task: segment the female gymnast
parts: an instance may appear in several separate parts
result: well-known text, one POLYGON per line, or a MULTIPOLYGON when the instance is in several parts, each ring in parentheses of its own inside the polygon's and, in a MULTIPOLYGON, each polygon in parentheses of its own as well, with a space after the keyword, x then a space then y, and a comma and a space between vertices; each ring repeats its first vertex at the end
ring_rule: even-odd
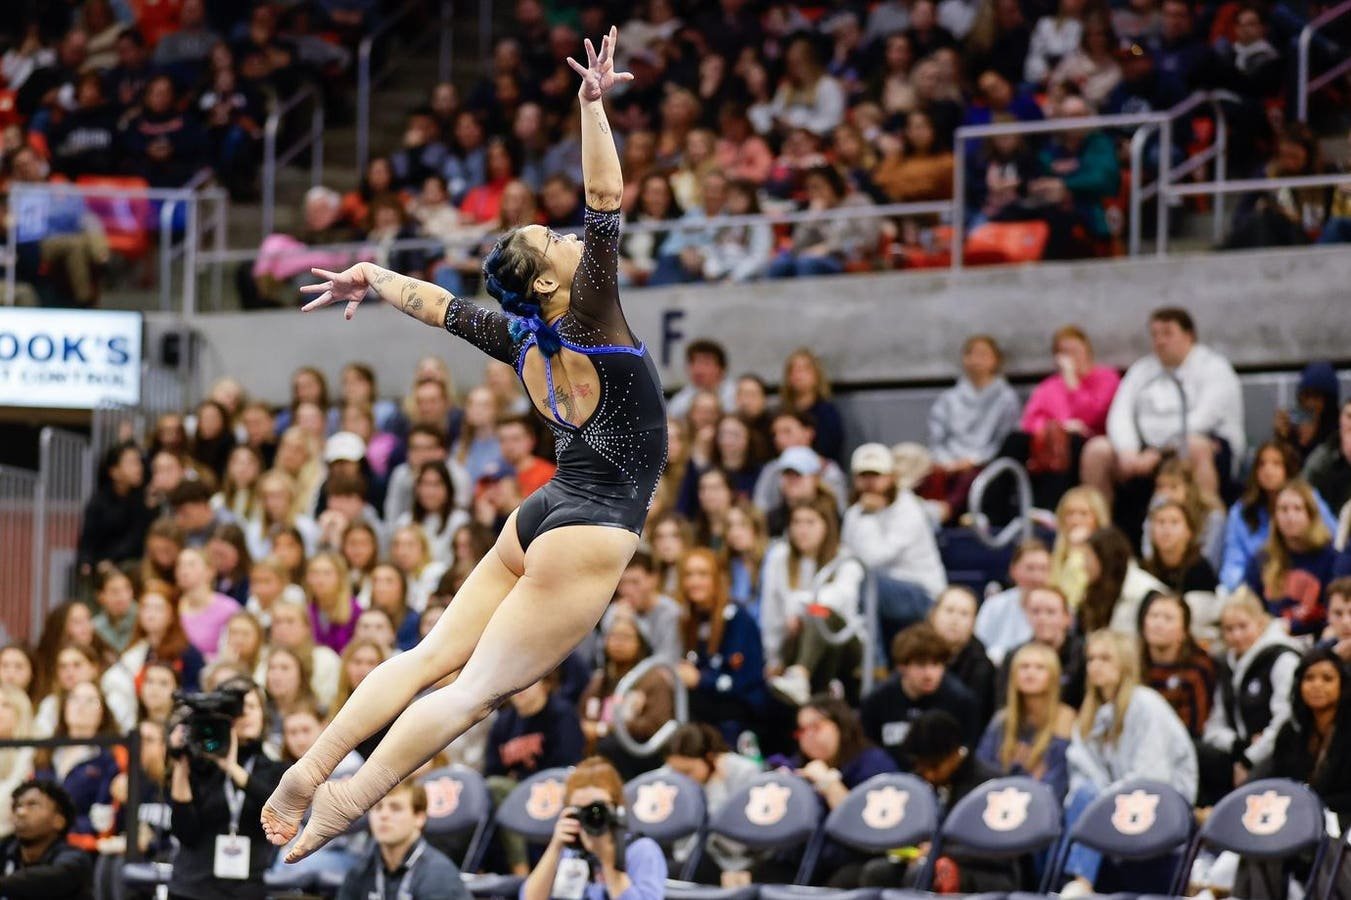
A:
POLYGON ((364 262, 340 273, 313 270, 327 281, 301 290, 319 294, 304 311, 344 301, 349 319, 368 291, 425 324, 441 327, 516 368, 537 410, 556 436, 558 467, 555 477, 512 513, 493 550, 478 564, 430 634, 413 649, 384 662, 365 679, 315 743, 287 772, 261 814, 269 841, 282 846, 293 838, 311 801, 311 819, 285 859, 298 861, 343 831, 385 793, 510 696, 552 671, 599 620, 635 548, 666 458, 665 404, 655 363, 627 326, 618 298, 617 267, 623 176, 603 104, 604 93, 633 75, 613 69, 614 27, 597 50, 586 40, 587 66, 568 60, 583 79, 579 90, 586 213, 582 242, 534 224, 513 230, 501 239, 482 265, 487 289, 507 314, 492 312, 431 285, 364 262), (350 750, 401 712, 370 758, 349 781, 335 783, 325 780, 350 750), (458 671, 455 681, 412 702, 423 689, 458 671))

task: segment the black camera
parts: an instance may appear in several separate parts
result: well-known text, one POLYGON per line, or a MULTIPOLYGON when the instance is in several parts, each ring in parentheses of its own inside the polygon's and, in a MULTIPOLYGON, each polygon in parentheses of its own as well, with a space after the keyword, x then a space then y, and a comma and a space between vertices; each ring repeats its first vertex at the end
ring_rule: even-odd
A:
POLYGON ((174 718, 188 728, 186 747, 170 750, 177 755, 225 757, 229 751, 233 722, 242 714, 247 690, 227 683, 219 690, 208 692, 175 692, 174 698, 177 705, 174 718))
POLYGON ((603 801, 597 800, 576 809, 576 815, 584 831, 593 836, 599 836, 617 828, 622 824, 622 820, 611 805, 603 801))

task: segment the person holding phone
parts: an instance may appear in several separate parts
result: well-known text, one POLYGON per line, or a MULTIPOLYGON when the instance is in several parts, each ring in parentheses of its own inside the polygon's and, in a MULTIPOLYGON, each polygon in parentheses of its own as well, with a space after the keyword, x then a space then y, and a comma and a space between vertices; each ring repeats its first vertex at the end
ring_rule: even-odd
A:
POLYGON ((629 842, 625 833, 623 784, 617 770, 605 758, 592 756, 579 763, 565 782, 566 806, 560 814, 547 849, 526 880, 520 892, 520 900, 660 900, 668 871, 664 854, 658 844, 646 836, 629 842))

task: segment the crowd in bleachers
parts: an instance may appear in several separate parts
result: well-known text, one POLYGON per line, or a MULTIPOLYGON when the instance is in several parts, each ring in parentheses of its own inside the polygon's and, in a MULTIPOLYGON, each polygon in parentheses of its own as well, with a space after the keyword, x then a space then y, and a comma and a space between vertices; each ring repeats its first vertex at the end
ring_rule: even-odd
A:
MULTIPOLYGON (((337 234, 386 243, 392 236, 431 238, 445 243, 444 251, 415 251, 398 262, 457 293, 476 289, 481 247, 503 229, 536 221, 560 230, 580 228, 580 149, 565 57, 576 52, 582 35, 603 31, 609 15, 621 22, 618 62, 635 80, 613 96, 616 137, 622 143, 627 221, 655 228, 624 240, 621 277, 635 286, 737 281, 944 263, 947 232, 935 214, 814 221, 774 228, 763 225, 661 229, 662 222, 694 223, 724 215, 952 199, 954 171, 953 141, 958 126, 1168 110, 1197 90, 1227 90, 1229 177, 1308 175, 1327 171, 1313 133, 1293 116, 1295 42, 1303 22, 1320 7, 1291 4, 1189 3, 1187 0, 1131 3, 978 1, 818 5, 654 2, 612 11, 605 3, 548 9, 540 0, 518 0, 513 33, 497 41, 488 71, 474 85, 436 84, 426 104, 410 111, 402 138, 370 161, 358 188, 343 198, 325 191, 308 198, 305 244, 337 234), (309 204, 323 202, 331 211, 318 227, 309 217, 309 204)), ((970 141, 965 158, 968 219, 978 246, 994 253, 979 259, 1074 258, 1112 253, 1121 247, 1131 129, 1099 129, 970 141)), ((1351 192, 1318 187, 1244 197, 1233 214, 1225 241, 1228 248, 1302 244, 1345 239, 1351 192)), ((1175 123, 1174 164, 1207 146, 1217 126, 1207 104, 1175 123)), ((1324 131, 1345 128, 1339 114, 1316 116, 1324 131)), ((1158 147, 1149 150, 1147 178, 1157 165, 1158 147)))
MULTIPOLYGON (((1244 781, 1272 775, 1308 783, 1343 825, 1351 815, 1343 750, 1351 732, 1343 687, 1351 646, 1351 402, 1343 403, 1333 367, 1314 361, 1259 447, 1249 448, 1238 377, 1219 349, 1204 344, 1185 310, 1159 308, 1148 322, 1151 350, 1121 374, 1094 361, 1089 334, 1069 325, 1051 340, 1055 369, 1023 404, 1004 376, 998 340, 974 334, 961 347, 962 376, 932 404, 927 445, 850 444, 823 365, 805 348, 787 356, 776 396, 708 339, 687 345, 686 384, 668 403, 670 454, 643 540, 600 624, 555 673, 517 695, 428 764, 462 763, 483 773, 497 801, 530 774, 600 754, 627 780, 663 764, 698 780, 714 807, 764 766, 785 766, 809 781, 829 808, 874 773, 908 771, 931 783, 946 806, 998 773, 1026 774, 1049 785, 1072 821, 1108 786, 1137 775, 1168 783, 1203 812, 1244 781), (1031 474, 1037 504, 1055 512, 1032 539, 998 552, 970 537, 975 515, 1003 519, 1019 512, 987 490, 984 512, 967 509, 974 476, 1000 455, 1020 460, 1031 474), (676 677, 689 693, 689 719, 654 756, 635 755, 616 735, 618 725, 645 742, 673 716, 676 677), (669 662, 617 697, 618 682, 649 656, 669 662)), ((141 732, 140 760, 113 749, 0 750, 6 788, 37 775, 61 783, 75 804, 68 842, 95 856, 121 853, 128 766, 140 765, 146 804, 167 811, 139 836, 150 853, 178 851, 179 871, 204 876, 200 825, 184 826, 187 771, 166 754, 165 730, 177 720, 174 691, 234 686, 247 696, 232 757, 191 777, 236 778, 246 792, 256 880, 272 860, 255 818, 280 763, 296 759, 374 666, 426 638, 520 501, 553 475, 552 451, 509 367, 490 362, 481 383, 460 394, 437 359, 420 360, 405 398, 383 395, 366 365, 346 364, 335 394, 317 367, 297 369, 288 406, 274 410, 224 378, 194 410, 159 417, 152 432, 107 449, 79 543, 79 567, 91 596, 56 607, 33 640, 0 651, 0 737, 89 737, 141 732)), ((787 880, 798 859, 712 842, 696 876, 706 884, 787 880)), ((836 846, 817 877, 837 887, 902 884, 915 876, 914 854, 867 857, 836 846)), ((1040 871, 956 856, 942 866, 950 889, 1010 889, 1040 871)), ((1078 850, 1069 859, 1070 893, 1108 884, 1142 890, 1142 868, 1122 872, 1078 850)), ((505 831, 482 864, 525 876, 536 855, 505 831)), ((319 869, 361 869, 366 839, 348 834, 312 859, 319 869)), ((377 732, 343 766, 355 766, 380 740, 377 732)))

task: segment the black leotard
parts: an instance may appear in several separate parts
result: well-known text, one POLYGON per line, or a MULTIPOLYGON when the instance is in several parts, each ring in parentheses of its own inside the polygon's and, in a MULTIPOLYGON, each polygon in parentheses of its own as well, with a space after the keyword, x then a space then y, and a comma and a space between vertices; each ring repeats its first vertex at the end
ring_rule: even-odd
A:
MULTIPOLYGON (((638 341, 629 329, 619 304, 617 267, 621 213, 585 209, 584 249, 572 286, 569 312, 553 324, 567 348, 588 357, 598 373, 599 397, 594 413, 577 427, 563 420, 558 411, 551 364, 545 366, 551 415, 541 415, 555 435, 558 465, 556 476, 522 503, 517 513, 517 534, 524 549, 537 534, 566 525, 586 524, 622 527, 640 534, 666 461, 665 403, 657 369, 644 344, 638 341)), ((445 319, 446 329, 513 367, 521 377, 527 353, 537 341, 532 333, 514 340, 509 329, 513 317, 452 297, 445 319)))

